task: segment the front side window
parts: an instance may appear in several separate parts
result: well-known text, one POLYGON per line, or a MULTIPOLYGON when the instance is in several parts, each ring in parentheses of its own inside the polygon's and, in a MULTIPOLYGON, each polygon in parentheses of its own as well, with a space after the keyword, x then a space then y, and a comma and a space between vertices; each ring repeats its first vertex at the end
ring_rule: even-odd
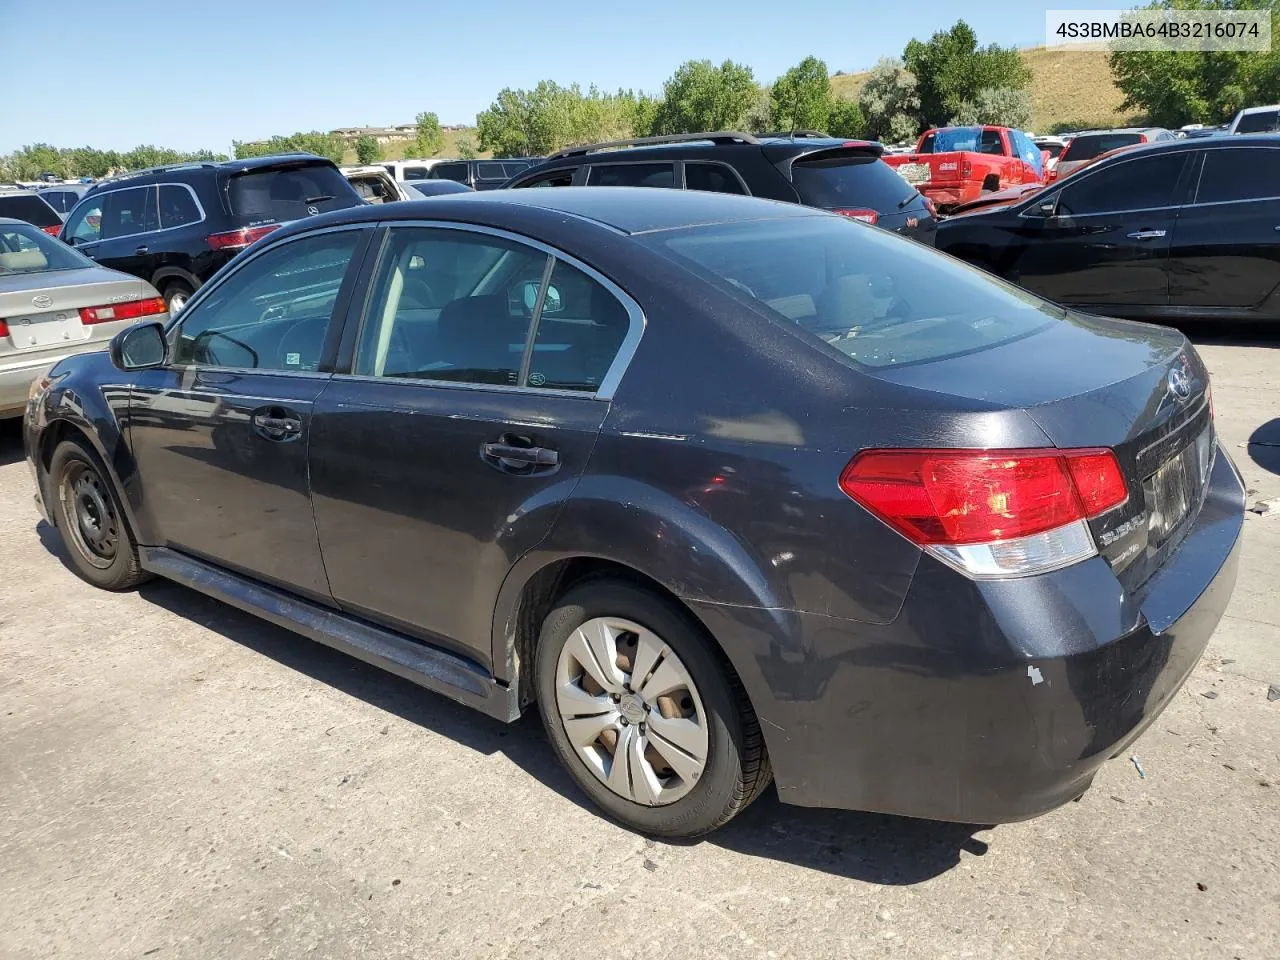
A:
POLYGON ((66 223, 63 234, 72 244, 89 243, 99 240, 101 236, 103 197, 97 196, 85 201, 74 208, 66 223))
POLYGON ((629 163, 627 164, 602 164, 591 167, 588 183, 593 186, 619 186, 669 188, 675 187, 675 178, 674 165, 667 163, 629 163))
POLYGON ((1270 133, 1280 131, 1280 111, 1273 110, 1245 114, 1241 117, 1235 131, 1236 134, 1258 133, 1270 133))
POLYGON ((596 392, 629 328, 629 315, 619 300, 595 280, 568 263, 552 258, 550 279, 546 280, 549 254, 503 238, 457 230, 405 227, 394 229, 382 257, 359 342, 354 373, 368 376, 596 392), (520 379, 527 354, 527 376, 520 379))
POLYGON ((718 163, 706 162, 686 162, 685 169, 686 189, 744 195, 746 192, 741 183, 730 168, 718 163))
POLYGON ((101 219, 101 238, 106 239, 130 236, 158 229, 156 211, 156 186, 150 186, 116 190, 105 193, 101 219))
POLYGON ((360 231, 348 230, 311 236, 281 244, 256 257, 216 286, 208 295, 185 310, 177 327, 173 355, 176 364, 298 372, 318 370, 326 335, 342 283, 360 237, 360 231))
POLYGON ((575 169, 557 171, 542 175, 518 185, 519 187, 524 188, 566 187, 572 185, 575 169))
POLYGON ((429 172, 431 178, 452 180, 456 182, 466 183, 468 179, 468 165, 464 163, 443 163, 433 166, 429 172))
POLYGON ((200 221, 202 217, 197 204, 191 193, 186 187, 173 184, 161 184, 159 190, 160 226, 165 229, 181 226, 200 221))
POLYGON ((1166 153, 1136 159, 1106 167, 1071 183, 1060 193, 1056 213, 1060 216, 1075 216, 1152 209, 1169 206, 1185 162, 1186 153, 1166 153))
POLYGON ((1197 195, 1197 203, 1216 203, 1280 197, 1280 149, 1257 148, 1207 149, 1197 195))

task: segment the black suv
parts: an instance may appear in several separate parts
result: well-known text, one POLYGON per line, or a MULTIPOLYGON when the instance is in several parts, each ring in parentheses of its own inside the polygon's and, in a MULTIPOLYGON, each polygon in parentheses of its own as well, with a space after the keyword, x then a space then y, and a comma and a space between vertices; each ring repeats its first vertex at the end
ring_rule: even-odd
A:
POLYGON ((427 174, 426 179, 449 180, 464 184, 478 191, 501 188, 510 178, 518 176, 533 165, 540 162, 540 158, 508 158, 510 159, 444 161, 433 165, 427 174))
POLYGON ((59 237, 102 265, 144 278, 162 293, 171 311, 180 309, 188 297, 239 251, 289 221, 363 203, 333 162, 316 156, 296 154, 212 163, 191 163, 152 168, 106 180, 87 193, 68 215, 59 237))
POLYGON ((937 223, 932 203, 881 160, 883 146, 878 142, 836 139, 816 131, 759 135, 728 131, 652 137, 607 142, 565 149, 505 184, 511 188, 570 186, 632 186, 688 189, 747 195, 808 205, 837 212, 932 245, 937 223))

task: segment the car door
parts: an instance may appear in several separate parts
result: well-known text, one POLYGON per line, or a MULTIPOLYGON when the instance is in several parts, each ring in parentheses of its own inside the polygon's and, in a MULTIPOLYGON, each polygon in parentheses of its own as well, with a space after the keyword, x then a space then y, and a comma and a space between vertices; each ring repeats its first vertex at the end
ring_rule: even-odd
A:
POLYGON ((109 191, 103 198, 101 213, 101 230, 96 243, 79 247, 81 251, 104 266, 147 279, 151 275, 147 236, 159 228, 156 200, 158 188, 153 184, 109 191))
POLYGON ((1004 275, 1028 289, 1059 303, 1087 306, 1164 307, 1169 297, 1168 259, 1173 229, 1186 182, 1184 174, 1190 155, 1187 151, 1157 153, 1113 163, 1069 180, 1055 193, 1038 195, 1023 211, 1018 228, 1019 238, 1004 275))
POLYGON ((1174 231, 1170 255, 1170 305, 1177 308, 1253 308, 1265 303, 1280 285, 1280 148, 1245 146, 1226 149, 1205 149, 1194 201, 1181 211, 1174 231))
POLYGON ((277 242, 238 261, 192 299, 169 331, 171 359, 166 367, 139 373, 131 396, 129 429, 146 528, 156 531, 163 544, 326 603, 330 600, 312 515, 307 470, 312 405, 328 381, 340 323, 359 257, 372 230, 350 227, 310 233, 277 242))
POLYGON ((558 508, 583 471, 608 406, 613 366, 626 338, 639 336, 640 312, 620 291, 584 267, 527 240, 455 225, 395 225, 386 232, 358 338, 351 334, 349 374, 344 363, 315 405, 309 458, 315 516, 333 596, 342 609, 425 640, 443 644, 491 667, 490 627, 497 590, 514 561, 548 534, 558 508))

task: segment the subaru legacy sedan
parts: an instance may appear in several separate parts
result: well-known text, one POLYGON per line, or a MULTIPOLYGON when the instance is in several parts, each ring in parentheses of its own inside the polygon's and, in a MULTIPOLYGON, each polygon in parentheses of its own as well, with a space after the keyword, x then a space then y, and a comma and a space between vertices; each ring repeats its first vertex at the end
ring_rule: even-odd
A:
POLYGON ((115 336, 108 354, 67 358, 33 389, 23 431, 42 506, 80 576, 104 589, 127 590, 153 574, 178 581, 508 722, 536 705, 558 759, 602 811, 637 831, 671 837, 700 835, 730 820, 774 781, 782 801, 989 824, 1034 816, 1072 799, 1170 703, 1203 651, 1234 585, 1245 490, 1214 430, 1208 375, 1194 349, 1174 330, 1069 312, 915 242, 809 207, 705 192, 575 187, 477 194, 331 212, 278 230, 221 270, 169 324, 143 322, 115 336))

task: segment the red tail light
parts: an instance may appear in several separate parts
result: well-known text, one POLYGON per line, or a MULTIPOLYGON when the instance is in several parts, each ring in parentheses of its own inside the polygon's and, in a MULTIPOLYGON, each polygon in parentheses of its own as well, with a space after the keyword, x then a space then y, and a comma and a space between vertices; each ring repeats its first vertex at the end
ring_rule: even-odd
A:
POLYGON ((89 325, 106 322, 112 322, 162 314, 167 312, 167 306, 163 298, 157 297, 101 306, 80 308, 79 312, 82 324, 89 325))
POLYGON ((832 211, 846 217, 874 225, 878 222, 879 215, 877 211, 871 209, 861 208, 838 208, 832 211))
POLYGON ((971 160, 966 159, 962 159, 960 167, 960 175, 962 179, 967 179, 971 177, 973 172, 971 160))
POLYGON ((211 234, 207 239, 208 246, 214 250, 229 250, 240 249, 248 246, 279 228, 281 224, 271 224, 255 227, 250 227, 219 233, 211 234))
POLYGON ((56 238, 60 235, 62 228, 62 224, 57 224, 53 225, 47 226, 41 228, 45 233, 56 238))
POLYGON ((1148 143, 1148 138, 1146 134, 1139 134, 1140 138, 1139 143, 1148 143))
POLYGON ((9 334, 9 329, 6 321, 1 319, 0 320, 0 338, 7 337, 9 334))
POLYGON ((900 450, 896 451, 866 451, 854 458, 840 476, 841 490, 917 544, 974 544, 1024 537, 1098 515, 1125 502, 1129 491, 1111 450, 1022 450, 1000 451, 966 450, 900 450))

